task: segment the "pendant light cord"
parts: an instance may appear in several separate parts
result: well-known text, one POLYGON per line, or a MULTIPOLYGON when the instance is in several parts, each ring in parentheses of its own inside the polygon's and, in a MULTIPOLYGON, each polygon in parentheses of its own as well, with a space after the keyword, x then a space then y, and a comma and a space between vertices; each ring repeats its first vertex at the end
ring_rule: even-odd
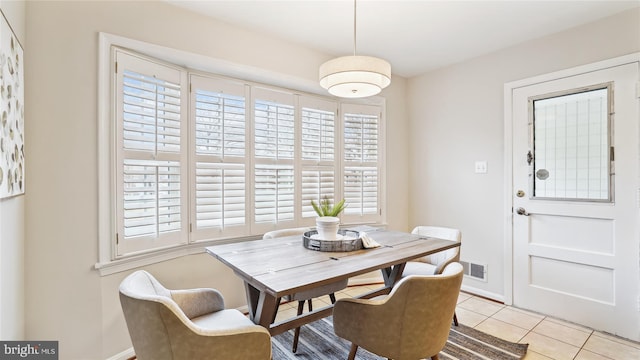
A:
POLYGON ((354 0, 354 20, 353 39, 353 55, 356 56, 356 0, 354 0))

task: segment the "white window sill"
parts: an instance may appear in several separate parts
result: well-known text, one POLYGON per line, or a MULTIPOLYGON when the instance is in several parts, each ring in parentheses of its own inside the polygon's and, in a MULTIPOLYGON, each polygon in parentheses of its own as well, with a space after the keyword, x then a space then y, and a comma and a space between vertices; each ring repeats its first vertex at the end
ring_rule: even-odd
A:
POLYGON ((250 240, 255 240, 260 237, 246 237, 222 240, 201 242, 194 244, 183 245, 138 255, 134 255, 110 261, 95 263, 94 268, 99 272, 100 276, 105 276, 145 266, 189 255, 201 253, 205 252, 205 247, 215 245, 245 241, 250 240))
MULTIPOLYGON (((230 239, 205 241, 194 244, 183 245, 142 254, 136 255, 114 260, 95 263, 94 268, 99 272, 100 276, 105 276, 161 262, 170 260, 184 256, 202 253, 205 253, 205 247, 209 246, 260 239, 262 236, 249 236, 251 237, 234 238, 230 239)), ((370 231, 373 229, 386 229, 387 223, 382 224, 356 224, 344 225, 343 228, 350 228, 361 231, 370 231)))

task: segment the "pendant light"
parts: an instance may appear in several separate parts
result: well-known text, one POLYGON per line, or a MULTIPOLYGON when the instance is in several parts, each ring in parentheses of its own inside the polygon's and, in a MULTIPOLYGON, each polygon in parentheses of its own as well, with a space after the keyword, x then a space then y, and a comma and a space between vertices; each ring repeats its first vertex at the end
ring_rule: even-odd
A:
POLYGON ((327 90, 331 94, 338 97, 349 98, 360 98, 375 95, 381 92, 381 90, 389 85, 391 81, 391 65, 386 61, 379 58, 368 56, 356 56, 356 1, 354 0, 354 22, 353 45, 353 56, 345 56, 336 58, 328 61, 321 65, 319 69, 319 75, 320 85, 327 90))

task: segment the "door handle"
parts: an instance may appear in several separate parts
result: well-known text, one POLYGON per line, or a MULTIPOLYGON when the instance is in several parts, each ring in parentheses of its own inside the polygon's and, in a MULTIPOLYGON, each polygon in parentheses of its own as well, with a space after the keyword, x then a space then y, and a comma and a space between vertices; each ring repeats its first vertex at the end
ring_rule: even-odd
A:
POLYGON ((524 208, 520 207, 519 207, 516 209, 516 213, 519 215, 530 216, 530 215, 524 208))

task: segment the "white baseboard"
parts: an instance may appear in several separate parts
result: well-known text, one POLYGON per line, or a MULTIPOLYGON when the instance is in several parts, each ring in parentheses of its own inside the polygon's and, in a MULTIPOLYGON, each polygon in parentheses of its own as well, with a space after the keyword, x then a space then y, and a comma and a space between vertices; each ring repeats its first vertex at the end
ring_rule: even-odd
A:
POLYGON ((131 358, 135 356, 135 353, 133 347, 130 348, 125 350, 120 353, 119 353, 108 358, 105 360, 126 360, 131 358))
POLYGON ((489 292, 485 290, 473 287, 466 285, 463 284, 461 287, 461 290, 468 293, 479 296, 483 297, 503 303, 504 303, 504 296, 500 294, 489 292))

